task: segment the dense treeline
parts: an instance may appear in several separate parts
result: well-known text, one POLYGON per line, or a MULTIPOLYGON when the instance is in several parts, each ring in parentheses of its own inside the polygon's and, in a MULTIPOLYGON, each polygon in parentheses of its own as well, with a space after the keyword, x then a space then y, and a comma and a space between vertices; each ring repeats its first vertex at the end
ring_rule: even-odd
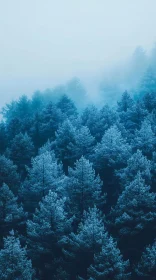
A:
POLYGON ((24 280, 35 279, 82 279, 113 279, 119 280, 136 279, 155 279, 156 271, 156 154, 156 93, 150 88, 149 92, 134 99, 125 91, 115 108, 105 105, 99 109, 94 106, 89 106, 80 112, 70 98, 66 95, 60 95, 59 99, 52 100, 51 95, 44 95, 37 91, 30 100, 25 96, 5 106, 2 111, 3 119, 0 125, 0 246, 0 279, 24 280))

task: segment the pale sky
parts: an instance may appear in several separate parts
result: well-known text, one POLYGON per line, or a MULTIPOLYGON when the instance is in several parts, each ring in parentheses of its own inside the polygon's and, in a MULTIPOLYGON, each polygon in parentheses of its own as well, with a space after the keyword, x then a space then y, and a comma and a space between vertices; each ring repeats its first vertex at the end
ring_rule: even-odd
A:
POLYGON ((0 0, 0 102, 0 106, 11 99, 15 98, 21 94, 29 94, 38 89, 43 90, 70 79, 74 76, 78 76, 83 79, 87 77, 92 77, 101 69, 109 65, 115 64, 132 54, 136 46, 140 45, 149 50, 153 45, 156 40, 156 0, 0 0))

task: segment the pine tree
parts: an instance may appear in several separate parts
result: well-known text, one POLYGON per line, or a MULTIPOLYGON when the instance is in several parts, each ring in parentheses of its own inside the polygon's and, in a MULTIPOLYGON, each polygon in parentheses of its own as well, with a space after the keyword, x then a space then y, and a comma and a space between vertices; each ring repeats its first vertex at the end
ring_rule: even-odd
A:
POLYGON ((155 242, 151 245, 147 246, 145 250, 142 255, 141 259, 137 266, 135 271, 140 278, 138 279, 144 279, 153 280, 155 279, 156 271, 156 242, 155 242))
POLYGON ((95 148, 95 162, 96 166, 99 170, 104 168, 102 167, 108 165, 109 166, 114 168, 118 168, 124 164, 125 164, 130 154, 130 147, 126 142, 126 140, 122 137, 121 133, 117 127, 118 126, 112 126, 111 128, 106 131, 102 139, 101 143, 97 144, 95 148))
POLYGON ((29 106, 31 106, 31 102, 30 101, 26 95, 22 95, 19 99, 17 103, 17 106, 16 113, 19 119, 23 119, 22 118, 24 119, 28 117, 29 116, 31 107, 29 106))
POLYGON ((138 151, 132 155, 128 160, 127 163, 127 167, 124 168, 119 170, 116 172, 117 176, 119 176, 121 183, 123 187, 132 182, 133 178, 134 179, 138 172, 140 172, 141 177, 144 179, 147 184, 149 184, 151 181, 151 164, 150 160, 147 159, 145 155, 144 157, 142 153, 140 150, 136 150, 138 151))
POLYGON ((129 92, 125 91, 122 96, 120 101, 116 104, 118 104, 117 110, 120 122, 120 123, 124 125, 124 127, 129 131, 127 132, 131 132, 133 125, 132 121, 131 120, 129 112, 131 112, 131 109, 132 111, 135 105, 134 101, 128 93, 129 92))
POLYGON ((118 106, 117 110, 121 113, 123 112, 127 112, 128 109, 131 109, 134 103, 133 99, 131 97, 126 90, 122 95, 121 99, 118 103, 117 101, 118 106))
POLYGON ((75 143, 73 144, 72 151, 75 157, 75 159, 79 159, 82 156, 84 156, 88 158, 89 156, 93 152, 93 148, 95 143, 95 139, 91 134, 89 128, 85 126, 80 127, 76 132, 75 139, 75 143))
POLYGON ((22 133, 29 133, 32 125, 33 113, 31 109, 31 103, 27 96, 24 95, 20 97, 18 101, 14 101, 10 104, 8 106, 7 104, 3 111, 3 115, 6 121, 7 127, 7 135, 9 140, 12 140, 17 134, 22 133))
POLYGON ((148 92, 156 92, 156 77, 154 72, 150 66, 144 74, 140 82, 139 89, 140 94, 141 96, 148 92))
POLYGON ((135 235, 141 231, 145 228, 150 227, 150 225, 156 221, 156 200, 155 202, 156 195, 150 191, 150 187, 146 185, 139 172, 131 183, 127 185, 119 197, 116 205, 112 211, 111 215, 115 218, 113 222, 117 228, 120 235, 135 235))
POLYGON ((10 145, 10 141, 12 141, 16 135, 18 135, 22 130, 22 119, 20 119, 16 117, 12 118, 9 122, 6 127, 7 138, 9 142, 10 145))
POLYGON ((155 92, 150 92, 146 93, 143 97, 142 100, 143 105, 148 112, 151 113, 152 113, 152 112, 156 107, 156 96, 155 92))
POLYGON ((107 129, 108 130, 111 126, 115 125, 116 122, 117 124, 118 119, 118 115, 115 110, 115 109, 108 106, 108 105, 104 105, 106 106, 103 106, 101 110, 99 112, 99 124, 98 124, 100 127, 100 140, 99 138, 100 142, 103 136, 107 129))
POLYGON ((119 197, 116 205, 111 211, 109 217, 109 223, 111 223, 111 230, 113 234, 118 237, 120 247, 124 253, 127 258, 131 259, 132 263, 140 257, 140 253, 143 248, 146 244, 152 240, 155 235, 156 210, 156 194, 151 192, 150 191, 150 187, 146 185, 144 181, 141 177, 140 173, 138 173, 135 179, 130 184, 126 186, 124 190, 119 197), (142 242, 139 241, 142 240, 142 242))
POLYGON ((151 125, 148 120, 144 120, 142 124, 141 129, 136 131, 133 143, 132 144, 134 149, 140 149, 144 155, 151 159, 152 155, 152 151, 153 152, 156 145, 156 138, 153 131, 152 130, 151 125))
POLYGON ((99 110, 94 106, 89 106, 85 108, 81 117, 81 121, 83 126, 87 126, 88 127, 90 131, 92 136, 95 137, 96 140, 99 141, 101 140, 103 134, 103 132, 101 136, 101 116, 99 110))
POLYGON ((60 109, 57 108, 56 105, 51 102, 50 103, 49 102, 45 108, 44 107, 40 114, 40 133, 42 144, 43 144, 49 139, 54 140, 55 138, 55 133, 58 128, 60 124, 63 120, 63 117, 60 109))
MULTIPOLYGON (((39 205, 39 206, 36 210, 32 220, 28 220, 27 224, 27 228, 28 240, 29 245, 32 259, 36 262, 36 266, 41 270, 43 279, 51 279, 48 275, 54 275, 60 263, 60 261, 56 259, 61 258, 61 251, 59 245, 59 241, 61 240, 62 236, 68 234, 71 230, 71 224, 74 219, 68 219, 67 214, 65 210, 65 204, 66 198, 60 199, 56 193, 49 191, 49 194, 43 198, 39 205)), ((61 261, 61 267, 63 264, 61 261)))
POLYGON ((78 161, 76 161, 74 169, 70 168, 69 169, 69 179, 67 185, 67 189, 70 201, 71 209, 72 211, 77 217, 82 216, 84 210, 86 210, 90 207, 93 207, 95 203, 96 204, 104 203, 105 201, 105 194, 103 198, 102 195, 102 182, 100 179, 100 177, 95 175, 95 172, 93 168, 91 163, 82 156, 78 161))
MULTIPOLYGON (((137 100, 132 107, 133 108, 128 109, 126 113, 126 119, 125 128, 129 130, 132 134, 134 134, 136 129, 140 129, 141 127, 141 125, 145 118, 148 114, 148 112, 145 108, 140 100, 137 100)), ((134 137, 133 135, 132 138, 134 137)))
POLYGON ((75 142, 75 133, 76 131, 74 127, 70 121, 69 120, 65 120, 59 128, 56 133, 56 139, 53 144, 55 151, 59 160, 62 161, 65 173, 67 174, 68 172, 68 166, 72 165, 74 156, 72 152, 72 148, 75 142))
POLYGON ((58 103, 57 102, 57 106, 66 117, 71 118, 76 117, 77 115, 77 110, 75 105, 73 101, 65 94, 60 98, 60 99, 58 103))
POLYGON ((29 165, 30 163, 31 158, 34 154, 34 146, 30 137, 29 137, 26 132, 25 134, 19 133, 19 134, 15 136, 15 137, 11 142, 9 150, 8 149, 8 154, 10 158, 18 167, 20 171, 26 170, 25 169, 25 165, 29 165))
MULTIPOLYGON (((24 199, 26 204, 30 204, 32 200, 35 204, 34 207, 41 199, 41 198, 48 194, 49 190, 55 191, 56 192, 63 196, 64 192, 63 187, 64 182, 66 179, 62 169, 62 164, 58 164, 57 160, 53 151, 45 151, 44 153, 40 152, 40 154, 31 160, 31 168, 28 168, 28 177, 23 185, 21 189, 21 195, 24 199)), ((29 205, 32 206, 34 205, 29 205)))
POLYGON ((71 220, 67 218, 67 215, 65 211, 65 203, 66 199, 65 198, 61 199, 59 199, 57 194, 51 191, 49 191, 49 192, 42 200, 39 204, 39 206, 36 210, 32 220, 28 220, 27 225, 27 232, 30 239, 33 243, 31 244, 35 247, 34 251, 36 255, 36 253, 44 254, 48 253, 53 254, 53 251, 57 245, 58 240, 65 234, 70 230, 71 224, 71 220))
POLYGON ((17 189, 19 185, 19 176, 17 172, 17 166, 13 164, 14 163, 3 155, 1 156, 0 157, 0 185, 1 187, 3 183, 7 184, 13 191, 17 192, 17 189))
POLYGON ((11 120, 12 119, 18 116, 16 115, 17 107, 17 102, 15 101, 14 101, 10 102, 11 103, 5 105, 2 109, 2 112, 1 112, 4 119, 7 123, 8 124, 11 120))
POLYGON ((85 211, 83 217, 82 221, 79 225, 78 232, 77 234, 71 234, 71 237, 73 237, 73 242, 75 242, 75 247, 77 242, 77 247, 78 251, 80 248, 83 252, 87 250, 94 254, 98 251, 105 240, 107 236, 107 234, 105 231, 101 212, 98 210, 96 206, 93 207, 95 208, 89 208, 88 212, 85 211))
POLYGON ((7 105, 2 109, 2 113, 3 117, 4 118, 8 128, 12 122, 12 121, 17 120, 20 124, 20 128, 23 129, 24 127, 28 129, 27 125, 26 125, 29 120, 30 119, 32 118, 31 103, 27 96, 26 95, 22 95, 17 101, 13 101, 9 104, 5 104, 7 105))
POLYGON ((4 185, 0 188, 0 219, 1 235, 3 232, 3 235, 5 231, 11 229, 12 226, 17 227, 17 225, 25 219, 26 215, 23 210, 23 208, 22 206, 18 204, 17 199, 9 188, 6 184, 2 184, 4 185))
POLYGON ((112 237, 109 237, 103 246, 102 245, 102 250, 94 256, 94 263, 89 267, 88 272, 88 278, 86 279, 92 280, 96 279, 97 280, 105 280, 109 279, 114 280, 125 280, 129 279, 131 275, 128 271, 129 265, 129 261, 124 261, 119 249, 118 250, 116 242, 114 242, 112 237))
POLYGON ((12 231, 10 236, 6 238, 4 238, 4 249, 0 249, 0 279, 3 280, 32 280, 33 278, 34 272, 31 261, 27 257, 27 253, 26 248, 22 248, 20 244, 20 240, 14 236, 14 232, 12 231))
POLYGON ((75 277, 79 275, 82 277, 86 277, 87 273, 87 269, 92 262, 93 262, 93 258, 95 253, 100 252, 102 244, 107 243, 108 235, 104 228, 103 218, 101 212, 95 207, 88 210, 88 212, 85 211, 83 217, 82 221, 79 225, 77 233, 72 232, 69 236, 64 236, 60 242, 63 249, 64 254, 70 265, 68 266, 69 272, 72 279, 76 279, 75 277))
POLYGON ((95 148, 95 153, 93 156, 94 165, 96 172, 98 172, 105 185, 105 189, 107 194, 107 211, 109 210, 110 206, 116 202, 117 197, 119 190, 119 183, 116 176, 114 171, 122 168, 126 166, 127 159, 130 157, 131 148, 129 144, 126 142, 126 138, 122 136, 121 132, 116 125, 108 129, 105 133, 100 144, 99 142, 95 148))

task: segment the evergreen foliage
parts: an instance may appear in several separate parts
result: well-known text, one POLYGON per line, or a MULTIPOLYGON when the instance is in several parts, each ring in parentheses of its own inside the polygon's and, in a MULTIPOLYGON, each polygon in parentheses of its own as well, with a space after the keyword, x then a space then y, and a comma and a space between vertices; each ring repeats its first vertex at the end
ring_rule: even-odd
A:
POLYGON ((91 280, 95 279, 100 280, 110 279, 115 280, 126 280, 131 278, 131 274, 128 270, 129 266, 129 261, 124 261, 119 249, 118 249, 116 244, 110 236, 107 240, 106 244, 103 245, 101 251, 97 254, 95 254, 94 259, 94 264, 89 267, 88 272, 88 279, 91 280))
MULTIPOLYGON (((21 96, 18 101, 13 101, 2 109, 2 119, 0 123, 0 279, 5 280, 40 280, 85 280, 106 279, 123 280, 130 279, 141 280, 145 279, 154 280, 156 271, 155 246, 156 224, 156 93, 154 81, 155 77, 155 67, 151 61, 152 70, 147 69, 147 56, 140 47, 135 53, 130 71, 136 67, 141 76, 146 68, 147 71, 140 85, 134 76, 131 82, 136 89, 129 93, 125 91, 114 107, 102 103, 100 108, 93 105, 88 105, 84 108, 87 99, 87 95, 79 80, 75 78, 66 84, 42 92, 36 91, 30 100, 27 96, 21 96), (73 100, 79 103, 77 107, 73 100), (79 101, 83 101, 82 108, 79 101)), ((103 91, 117 94, 119 90, 115 83, 110 84, 104 83, 103 91)), ((152 57, 156 58, 154 50, 152 57)))
POLYGON ((30 280, 34 279, 34 270, 33 270, 31 261, 27 257, 27 253, 26 248, 22 248, 20 242, 19 238, 14 237, 14 231, 12 231, 8 237, 4 239, 4 249, 0 249, 0 279, 3 280, 13 279, 16 280, 30 280))
POLYGON ((104 204, 105 199, 102 195, 102 182, 100 179, 100 177, 95 175, 95 172, 93 168, 91 163, 82 156, 75 164, 75 169, 69 168, 69 175, 68 173, 69 179, 67 185, 67 191, 69 196, 72 212, 77 216, 82 215, 85 209, 86 211, 89 207, 93 207, 95 203, 96 204, 98 205, 103 202, 104 204))
POLYGON ((148 279, 153 280, 155 279, 156 271, 156 242, 155 242, 151 245, 147 246, 145 250, 142 255, 141 259, 136 268, 136 273, 143 279, 148 279))

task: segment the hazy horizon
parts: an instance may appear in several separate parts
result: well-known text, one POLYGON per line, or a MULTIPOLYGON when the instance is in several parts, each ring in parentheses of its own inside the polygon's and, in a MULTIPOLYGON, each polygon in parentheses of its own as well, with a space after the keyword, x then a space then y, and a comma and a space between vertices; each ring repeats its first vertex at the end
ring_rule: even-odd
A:
POLYGON ((19 95, 26 94, 30 96, 35 90, 44 90, 65 82, 76 76, 79 77, 86 86, 91 85, 100 79, 104 70, 121 64, 132 55, 137 46, 141 46, 148 52, 151 50, 156 40, 156 34, 154 28, 156 21, 155 13, 156 3, 154 0, 136 0, 128 1, 124 0, 112 1, 99 0, 73 1, 69 0, 61 1, 40 0, 36 1, 29 0, 25 1, 16 0, 12 1, 1 1, 0 18, 0 28, 1 40, 0 51, 1 55, 0 72, 0 107, 11 100, 17 98, 19 95))

